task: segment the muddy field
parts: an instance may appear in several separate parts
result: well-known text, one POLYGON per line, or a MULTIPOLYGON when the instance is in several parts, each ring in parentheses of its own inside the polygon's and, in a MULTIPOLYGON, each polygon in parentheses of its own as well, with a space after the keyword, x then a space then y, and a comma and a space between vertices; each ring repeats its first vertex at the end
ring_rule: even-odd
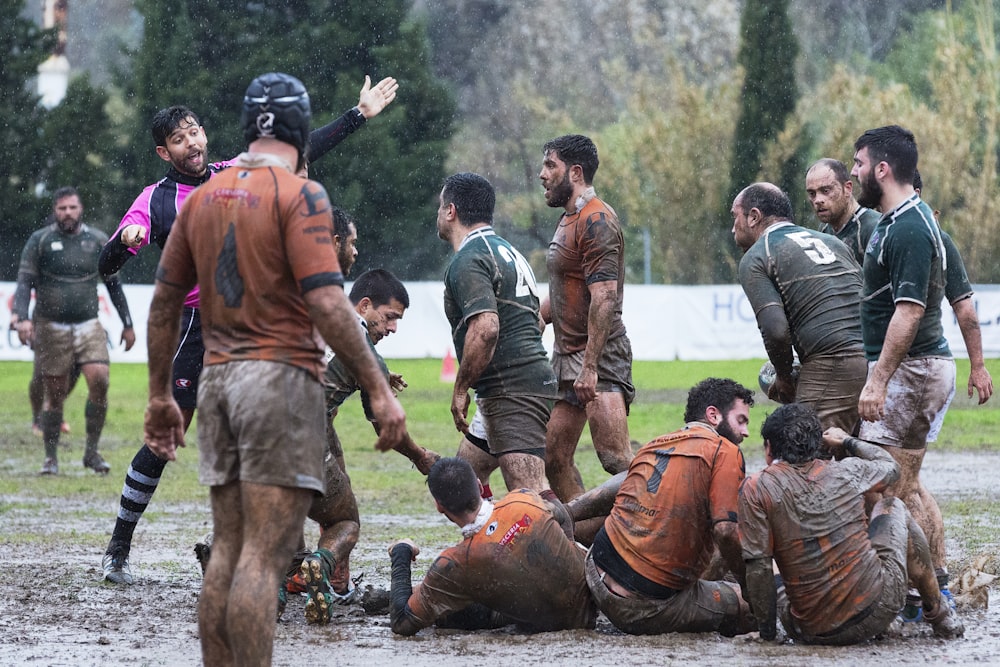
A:
MULTIPOLYGON (((124 589, 100 583, 100 558, 105 545, 108 526, 107 508, 59 505, 38 517, 37 499, 4 498, 10 509, 0 517, 0 665, 193 665, 201 662, 195 613, 201 578, 191 548, 208 528, 207 510, 201 505, 173 505, 140 524, 131 558, 137 585, 124 589), (9 534, 38 534, 26 543, 12 543, 9 534)), ((716 662, 737 665, 815 665, 834 666, 924 664, 1000 664, 1000 602, 994 586, 992 604, 988 610, 963 609, 966 638, 948 643, 930 637, 927 625, 903 636, 847 648, 764 644, 750 635, 729 639, 711 635, 635 637, 618 634, 603 617, 596 632, 579 631, 526 635, 507 630, 473 633, 427 630, 412 638, 397 638, 389 631, 387 615, 369 614, 359 605, 339 609, 333 623, 324 627, 307 626, 302 615, 304 599, 291 598, 275 640, 275 664, 282 665, 462 665, 656 665, 716 662)), ((971 520, 986 537, 972 554, 949 539, 949 562, 955 574, 979 556, 995 574, 1000 554, 1000 516, 969 514, 960 508, 1000 499, 1000 454, 931 454, 927 455, 925 481, 946 508, 946 530, 954 532, 971 520)), ((429 512, 422 516, 363 515, 362 537, 352 561, 354 573, 365 572, 363 585, 388 587, 388 564, 384 547, 394 538, 407 536, 414 526, 432 524, 443 528, 434 534, 459 536, 444 529, 444 519, 429 512)), ((446 544, 421 544, 428 555, 446 544)), ((423 554, 417 564, 418 574, 430 559, 423 554)))

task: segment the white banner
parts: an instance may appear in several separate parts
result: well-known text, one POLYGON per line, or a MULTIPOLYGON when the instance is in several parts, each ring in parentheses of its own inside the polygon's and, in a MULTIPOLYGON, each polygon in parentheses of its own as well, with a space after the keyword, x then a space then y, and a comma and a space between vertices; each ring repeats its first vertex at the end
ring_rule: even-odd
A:
MULTIPOLYGON (((718 360, 764 358, 765 353, 752 311, 739 285, 679 286, 649 285, 626 285, 623 316, 636 360, 718 360)), ((396 332, 379 343, 379 351, 386 358, 441 358, 453 350, 450 330, 443 308, 443 282, 411 282, 406 284, 411 304, 396 332)), ((121 324, 103 285, 99 289, 99 317, 109 334, 111 361, 146 363, 146 324, 152 291, 152 285, 125 285, 125 289, 136 331, 137 343, 128 353, 120 343, 121 324)), ((975 299, 980 321, 985 357, 1000 358, 1000 285, 977 285, 975 299)), ((32 360, 31 350, 19 344, 16 333, 8 328, 15 283, 0 282, 0 323, 9 335, 0 339, 0 360, 32 360)), ((966 357, 965 345, 950 307, 944 304, 944 332, 956 357, 966 357)), ((552 346, 552 333, 549 327, 543 339, 549 351, 552 346)), ((540 291, 547 294, 547 285, 541 284, 540 291)))

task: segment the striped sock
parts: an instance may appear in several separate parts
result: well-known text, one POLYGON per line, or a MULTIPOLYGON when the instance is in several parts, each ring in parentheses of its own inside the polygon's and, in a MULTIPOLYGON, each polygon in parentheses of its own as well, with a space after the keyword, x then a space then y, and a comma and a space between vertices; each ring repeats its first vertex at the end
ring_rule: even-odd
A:
POLYGON ((110 544, 123 545, 128 550, 137 524, 150 501, 155 491, 167 461, 159 458, 144 444, 132 460, 124 482, 117 519, 110 544))

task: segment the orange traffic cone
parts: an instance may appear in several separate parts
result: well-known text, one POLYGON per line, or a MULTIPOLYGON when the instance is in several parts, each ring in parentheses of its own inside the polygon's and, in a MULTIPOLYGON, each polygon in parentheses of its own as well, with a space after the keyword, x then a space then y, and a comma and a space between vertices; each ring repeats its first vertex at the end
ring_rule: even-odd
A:
POLYGON ((457 377, 456 363, 455 359, 450 348, 448 348, 442 363, 442 368, 439 381, 447 383, 453 383, 457 377))

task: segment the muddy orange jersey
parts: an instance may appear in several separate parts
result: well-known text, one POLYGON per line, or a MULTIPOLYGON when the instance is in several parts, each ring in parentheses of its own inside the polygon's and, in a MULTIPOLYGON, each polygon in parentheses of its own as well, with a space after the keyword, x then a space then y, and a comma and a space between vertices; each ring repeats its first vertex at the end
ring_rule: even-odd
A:
POLYGON ((685 589, 697 580, 710 560, 714 545, 713 528, 718 521, 737 521, 738 489, 745 476, 744 458, 739 448, 705 424, 693 421, 686 428, 653 440, 638 451, 616 496, 613 508, 604 525, 608 537, 620 557, 637 573, 656 583, 676 590, 685 589))
POLYGON ((545 631, 579 628, 594 628, 596 620, 596 611, 585 580, 583 551, 568 539, 542 499, 534 492, 522 490, 509 493, 497 503, 485 525, 461 543, 442 552, 433 563, 426 576, 413 592, 407 604, 411 613, 426 627, 444 615, 462 609, 475 602, 486 606, 535 631, 545 631))
POLYGON ((588 336, 588 319, 591 300, 588 285, 611 280, 617 281, 617 302, 612 325, 609 330, 609 340, 627 333, 621 319, 624 278, 624 244, 622 231, 616 214, 612 208, 595 196, 573 215, 565 214, 561 217, 547 253, 547 267, 549 275, 549 295, 556 352, 564 354, 585 350, 588 336))
POLYGON ((838 461, 817 460, 796 466, 779 460, 747 479, 740 493, 739 525, 744 559, 773 557, 781 573, 793 615, 804 632, 814 636, 835 630, 879 599, 882 590, 881 565, 868 537, 868 526, 864 510, 863 494, 885 478, 893 462, 869 461, 853 457, 838 461))
POLYGON ((243 360, 278 361, 308 370, 319 379, 323 368, 323 347, 316 337, 302 294, 317 287, 344 284, 333 244, 332 212, 326 192, 320 184, 294 175, 280 162, 264 155, 243 154, 228 168, 189 195, 175 223, 163 253, 158 274, 160 280, 189 289, 194 283, 200 285, 200 306, 207 365, 243 360))

